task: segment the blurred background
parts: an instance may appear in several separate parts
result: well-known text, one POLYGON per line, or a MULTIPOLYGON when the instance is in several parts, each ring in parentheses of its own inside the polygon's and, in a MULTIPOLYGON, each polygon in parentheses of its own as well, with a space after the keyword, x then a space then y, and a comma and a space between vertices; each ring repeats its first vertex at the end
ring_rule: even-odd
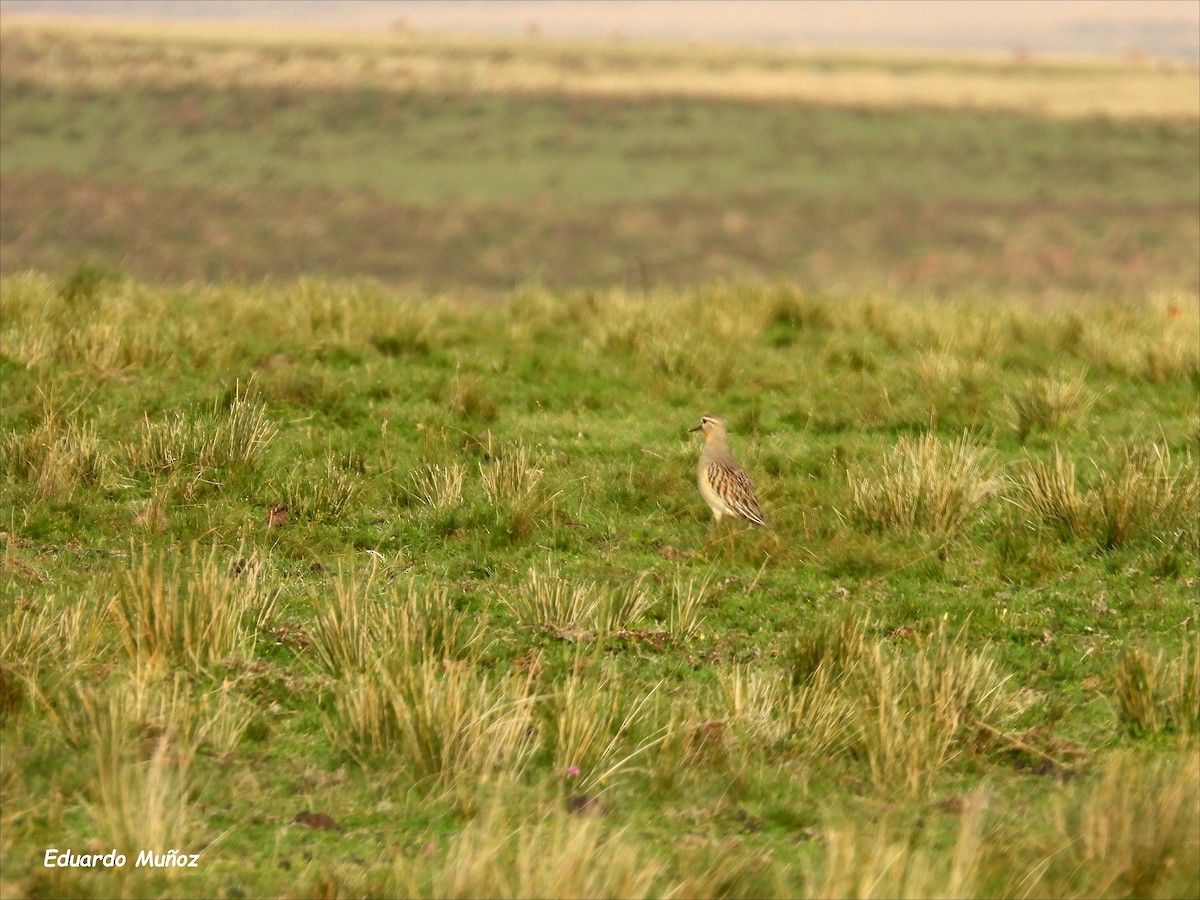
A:
POLYGON ((618 37, 818 46, 847 46, 1014 50, 1099 54, 1134 52, 1194 59, 1200 56, 1200 6, 1190 0, 850 0, 518 0, 184 0, 2 0, 0 11, 120 18, 287 24, 354 29, 388 28, 495 35, 543 34, 548 37, 612 38, 618 37))
POLYGON ((492 295, 531 281, 557 287, 649 289, 721 278, 787 279, 823 293, 1137 298, 1200 289, 1200 4, 1187 0, 905 2, 878 0, 671 2, 222 0, 215 2, 0 0, 0 273, 102 266, 158 281, 369 277, 412 290, 492 295))

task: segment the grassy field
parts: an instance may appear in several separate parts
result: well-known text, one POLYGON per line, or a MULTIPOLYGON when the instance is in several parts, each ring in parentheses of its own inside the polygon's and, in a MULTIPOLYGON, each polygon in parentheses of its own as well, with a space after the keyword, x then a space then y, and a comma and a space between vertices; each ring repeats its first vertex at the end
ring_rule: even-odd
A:
POLYGON ((870 300, 837 303, 784 286, 722 287, 652 296, 524 290, 498 306, 405 298, 376 287, 303 281, 281 290, 221 286, 170 290, 83 274, 63 283, 28 275, 3 282, 3 857, 8 895, 501 896, 1189 896, 1197 886, 1198 733, 1196 307, 1041 312, 1014 304, 913 306, 870 300), (708 406, 726 413, 775 531, 713 527, 691 479, 698 449, 685 432, 708 406), (43 869, 47 847, 200 852, 197 871, 43 869))
POLYGON ((1200 80, 1193 66, 1114 62, 1077 63, 921 56, 825 56, 530 42, 473 42, 385 36, 372 41, 260 40, 187 32, 168 38, 131 32, 36 27, 12 17, 0 37, 0 205, 0 270, 11 274, 32 266, 66 276, 85 258, 152 280, 371 276, 416 290, 499 294, 532 279, 557 288, 702 284, 716 278, 786 278, 825 292, 957 296, 1097 294, 1108 300, 1200 286, 1199 225, 1200 80), (496 73, 551 65, 557 75, 516 83, 496 73), (1109 103, 1145 78, 1152 85, 1125 111, 1109 103), (755 79, 778 77, 809 92, 764 93, 755 79), (614 86, 606 73, 637 75, 640 92, 614 86), (829 79, 851 78, 842 101, 829 79), (907 83, 918 76, 932 80, 925 89, 907 83))
MULTIPOLYGON (((89 897, 1190 897, 1200 892, 1200 477, 1197 117, 1047 114, 1046 110, 813 106, 786 99, 456 89, 366 82, 310 86, 109 78, 130 64, 228 52, 227 39, 122 37, 76 47, 59 31, 58 82, 37 73, 42 35, 5 24, 0 67, 4 270, 0 290, 0 897, 89 897), (714 524, 694 484, 699 415, 723 412, 773 529, 714 524), (127 856, 120 868, 46 867, 49 851, 127 856), (197 868, 136 866, 139 852, 198 854, 197 868)), ((322 44, 298 39, 239 51, 320 61, 322 44)), ((657 71, 667 50, 612 47, 657 71)))

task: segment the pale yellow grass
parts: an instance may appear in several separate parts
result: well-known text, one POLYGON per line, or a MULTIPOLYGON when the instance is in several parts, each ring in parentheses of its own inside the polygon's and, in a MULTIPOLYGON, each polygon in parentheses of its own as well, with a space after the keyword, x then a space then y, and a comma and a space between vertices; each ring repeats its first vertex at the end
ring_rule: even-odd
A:
POLYGON ((1021 57, 1013 54, 816 51, 687 45, 416 36, 389 32, 333 33, 294 28, 251 31, 245 26, 127 23, 8 15, 3 22, 4 41, 21 43, 26 52, 4 54, 3 76, 66 87, 113 88, 144 81, 166 86, 333 88, 352 86, 399 90, 599 96, 672 96, 794 101, 834 106, 889 108, 913 106, 952 109, 1000 109, 1047 117, 1200 118, 1200 78, 1195 64, 1138 58, 1021 57))

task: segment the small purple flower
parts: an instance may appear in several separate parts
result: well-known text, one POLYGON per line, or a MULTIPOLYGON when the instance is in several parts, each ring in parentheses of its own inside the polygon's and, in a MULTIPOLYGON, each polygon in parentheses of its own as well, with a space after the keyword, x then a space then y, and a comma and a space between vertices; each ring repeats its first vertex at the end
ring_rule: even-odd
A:
POLYGON ((568 775, 572 777, 578 776, 580 772, 580 768, 576 765, 572 766, 568 769, 568 775))

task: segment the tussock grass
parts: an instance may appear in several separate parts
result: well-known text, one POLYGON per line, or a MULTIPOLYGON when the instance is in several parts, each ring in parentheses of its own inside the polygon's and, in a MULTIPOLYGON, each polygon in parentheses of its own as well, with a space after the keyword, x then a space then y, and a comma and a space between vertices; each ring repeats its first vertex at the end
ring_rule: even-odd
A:
POLYGON ((536 568, 530 568, 527 581, 510 594, 503 595, 499 601, 521 625, 543 629, 572 640, 606 636, 632 627, 646 616, 656 600, 645 588, 644 576, 637 576, 626 586, 602 586, 592 581, 568 581, 551 562, 542 573, 536 568))
POLYGON ((36 499, 44 501, 51 499, 68 500, 79 486, 104 484, 111 465, 111 458, 101 443, 96 424, 81 421, 63 408, 47 404, 45 415, 37 425, 29 430, 6 430, 0 438, 0 472, 4 477, 25 479, 34 483, 36 499))
POLYGON ((1026 457, 1016 479, 1016 502, 1033 522, 1054 528, 1064 538, 1081 537, 1087 534, 1093 526, 1090 498, 1078 489, 1074 462, 1057 444, 1052 449, 1049 462, 1026 457))
POLYGON ((237 572, 215 546, 206 553, 194 545, 186 554, 182 551, 158 552, 146 546, 132 548, 128 568, 116 577, 111 588, 110 614, 130 663, 163 669, 178 666, 201 671, 232 655, 251 656, 260 630, 272 613, 277 594, 262 578, 259 562, 252 557, 239 563, 237 572))
POLYGON ((501 597, 500 601, 519 623, 529 626, 564 630, 595 622, 600 602, 591 583, 572 583, 562 577, 555 568, 549 565, 544 573, 535 568, 529 570, 527 581, 509 596, 501 597))
POLYGON ((720 687, 729 720, 751 745, 765 745, 788 755, 816 761, 844 751, 852 744, 855 710, 849 695, 852 685, 843 674, 835 674, 831 666, 821 665, 804 684, 797 684, 789 673, 781 671, 765 672, 739 666, 720 678, 720 687))
POLYGON ((221 473, 253 472, 258 468, 270 443, 277 433, 277 427, 268 420, 264 404, 246 393, 238 386, 226 409, 217 401, 205 415, 178 413, 165 420, 153 422, 145 416, 137 438, 126 447, 133 471, 180 478, 191 477, 198 481, 210 479, 221 473))
POLYGON ((272 480, 274 490, 293 514, 310 523, 319 523, 338 519, 352 509, 365 491, 364 479, 358 470, 356 460, 328 450, 319 464, 308 462, 272 480))
POLYGON ((61 360, 72 363, 92 372, 102 374, 115 373, 126 367, 128 358, 133 355, 124 345, 126 332, 117 322, 93 322, 79 329, 67 332, 57 354, 61 360))
POLYGON ((697 634, 705 621, 704 611, 706 594, 710 586, 711 574, 702 580, 692 577, 684 581, 681 575, 676 575, 672 580, 670 593, 666 603, 667 607, 665 624, 668 632, 679 640, 687 640, 697 634))
POLYGON ((1082 896, 1186 896, 1200 881, 1200 818, 1197 798, 1200 794, 1200 762, 1194 753, 1149 760, 1132 751, 1115 754, 1102 766, 1096 779, 1073 786, 1053 804, 1053 828, 1043 839, 1040 856, 1043 865, 1029 870, 1013 887, 1032 896, 1049 892, 1082 896))
POLYGON ((550 491, 545 481, 545 470, 528 448, 519 445, 501 449, 492 454, 489 446, 490 459, 479 463, 479 471, 486 496, 498 524, 497 537, 503 535, 511 542, 518 543, 528 538, 553 515, 556 501, 561 497, 561 491, 550 491))
POLYGON ((370 671, 384 655, 393 651, 402 635, 401 619, 393 614, 392 606, 383 604, 380 598, 370 596, 377 570, 373 568, 364 576, 355 570, 340 571, 333 582, 332 596, 325 599, 314 598, 316 605, 312 638, 316 657, 329 674, 339 676, 370 671))
MULTIPOLYGON (((146 762, 127 759, 121 746, 99 745, 96 754, 96 772, 92 799, 86 803, 86 809, 101 842, 112 847, 163 848, 158 854, 192 845, 196 815, 188 796, 191 786, 188 766, 172 755, 168 746, 164 741, 146 762)), ((182 870, 172 869, 166 876, 174 879, 182 870)))
POLYGON ((491 397, 491 393, 486 381, 477 376, 456 374, 447 394, 446 405, 449 412, 453 415, 469 421, 486 423, 494 421, 498 415, 498 407, 491 397))
POLYGON ((663 739, 661 729, 649 729, 647 723, 655 711, 655 697, 661 685, 653 685, 646 692, 633 694, 611 670, 598 677, 569 676, 541 705, 545 744, 552 754, 555 774, 572 790, 585 792, 595 790, 617 779, 623 771, 643 762, 645 754, 663 739))
POLYGON ((875 787, 882 791, 925 791, 940 770, 961 754, 970 752, 981 724, 994 727, 1012 707, 1004 677, 985 654, 968 651, 942 629, 909 659, 893 656, 880 643, 870 648, 856 676, 857 706, 854 723, 857 750, 864 755, 875 787))
POLYGON ((1083 375, 1070 378, 1044 378, 1027 381, 1008 401, 1014 417, 1014 425, 1019 441, 1024 441, 1033 432, 1040 431, 1064 433, 1081 428, 1089 411, 1095 403, 1096 397, 1087 387, 1083 375))
POLYGON ((1035 525, 1048 527, 1064 538, 1085 538, 1093 540, 1104 550, 1115 550, 1155 535, 1163 544, 1172 545, 1182 536, 1194 537, 1200 510, 1200 478, 1190 456, 1180 465, 1173 464, 1169 448, 1159 442, 1137 445, 1127 441, 1109 449, 1105 462, 1091 461, 1093 484, 1088 490, 1080 487, 1074 462, 1056 444, 1048 462, 1026 457, 1017 477, 1015 502, 1035 525))
POLYGON ((480 463, 479 470, 487 499, 493 504, 502 504, 538 506, 542 500, 541 486, 545 473, 544 469, 535 464, 533 454, 522 445, 513 448, 500 450, 487 463, 480 463))
POLYGON ((367 573, 352 569, 339 571, 332 581, 332 595, 317 592, 314 596, 315 613, 312 637, 316 658, 327 673, 335 677, 371 672, 378 666, 395 659, 404 660, 466 658, 482 640, 485 620, 480 616, 472 625, 467 614, 454 609, 444 587, 409 581, 402 590, 394 586, 385 589, 377 584, 378 570, 373 566, 367 573))
POLYGON ((785 656, 791 678, 794 683, 801 684, 810 680, 822 670, 841 676, 851 672, 858 663, 865 658, 867 649, 866 637, 870 624, 870 613, 851 607, 835 617, 822 618, 791 641, 785 656))
POLYGON ((1200 379, 1200 351, 1195 340, 1198 324, 1198 311, 1194 297, 1181 297, 1144 311, 1141 320, 1131 320, 1127 310, 1118 307, 1105 309, 1100 322, 1092 322, 1081 330, 1078 352, 1090 365, 1119 373, 1127 377, 1152 384, 1195 383, 1200 379), (1149 328, 1147 322, 1163 321, 1166 327, 1149 328))
POLYGON ((62 610, 18 602, 0 618, 0 716, 6 716, 17 711, 30 702, 42 700, 78 680, 86 678, 89 670, 107 651, 111 638, 106 627, 106 616, 95 602, 82 601, 62 610))
POLYGON ((136 671, 128 681, 94 686, 84 683, 64 688, 47 698, 47 705, 54 715, 58 734, 72 745, 105 753, 122 752, 130 759, 143 759, 164 748, 185 767, 204 751, 225 760, 236 751, 255 714, 254 707, 226 684, 214 690, 199 689, 179 670, 166 676, 147 667, 136 671))
POLYGON ((655 603, 655 598, 647 591, 645 583, 645 573, 641 573, 624 587, 610 588, 602 591, 599 603, 596 623, 599 633, 607 635, 632 628, 644 619, 647 613, 655 603))
POLYGON ((76 745, 89 748, 96 768, 88 800, 84 805, 100 840, 111 847, 149 849, 161 855, 172 848, 181 852, 194 841, 196 818, 191 792, 198 753, 203 747, 225 759, 233 754, 254 713, 249 703, 225 689, 207 693, 198 691, 179 673, 164 680, 143 669, 132 680, 97 689, 82 686, 74 697, 64 698, 58 710, 64 735, 76 745))
POLYGON ((161 479, 156 479, 151 488, 149 499, 142 504, 134 516, 134 522, 142 531, 152 534, 162 533, 170 523, 168 512, 171 508, 173 501, 179 494, 189 494, 191 484, 186 484, 181 488, 179 478, 171 476, 161 479))
POLYGON ((949 443, 935 434, 929 433, 917 439, 902 438, 877 471, 859 469, 848 474, 851 519, 862 526, 904 535, 928 534, 951 542, 983 518, 986 503, 998 492, 998 482, 993 470, 992 455, 986 448, 973 445, 965 436, 949 443))
POLYGON ((794 332, 830 330, 838 324, 838 317, 835 306, 828 299, 792 289, 794 290, 781 290, 768 303, 766 314, 766 324, 767 328, 778 327, 787 331, 785 341, 790 344, 794 337, 794 332))
POLYGON ((646 852, 645 844, 623 829, 613 830, 600 818, 570 816, 560 811, 522 816, 500 804, 491 804, 489 811, 427 857, 397 857, 388 893, 419 898, 480 896, 521 898, 600 897, 645 898, 660 896, 667 879, 666 866, 646 852))
POLYGON ((521 776, 537 746, 532 716, 536 697, 530 677, 490 678, 468 665, 427 659, 376 666, 369 672, 342 680, 335 689, 335 710, 326 720, 326 731, 332 742, 366 765, 386 759, 388 766, 401 766, 416 779, 435 787, 454 792, 465 801, 475 796, 480 785, 497 779, 514 780, 521 776))
POLYGON ((452 509, 462 504, 465 468, 457 463, 446 466, 430 464, 412 472, 409 479, 410 485, 407 491, 408 495, 422 505, 437 509, 452 509))
POLYGON ((981 870, 986 862, 988 833, 987 820, 988 795, 979 789, 965 801, 956 837, 948 850, 933 847, 924 841, 915 843, 898 836, 893 823, 886 821, 873 827, 860 828, 842 821, 833 820, 822 833, 826 849, 824 869, 818 873, 808 866, 805 896, 820 898, 852 897, 857 898, 938 897, 967 899, 984 895, 985 876, 981 870))
POLYGON ((1149 533, 1184 528, 1195 535, 1200 514, 1200 473, 1190 458, 1180 467, 1173 466, 1169 448, 1157 442, 1141 448, 1125 442, 1116 452, 1116 470, 1098 469, 1094 509, 1098 520, 1102 546, 1109 550, 1119 548, 1149 533))
POLYGON ((1200 653, 1196 650, 1195 641, 1189 638, 1184 641, 1179 655, 1173 658, 1162 652, 1152 655, 1145 648, 1136 646, 1127 648, 1114 668, 1112 696, 1122 728, 1132 736, 1150 736, 1166 734, 1178 734, 1194 740, 1200 736, 1200 653))
POLYGON ((986 387, 997 378, 996 364, 988 351, 970 351, 958 346, 954 337, 943 346, 925 351, 913 361, 909 374, 915 389, 898 394, 889 392, 893 414, 911 421, 921 421, 929 427, 946 426, 973 427, 989 414, 986 387))

